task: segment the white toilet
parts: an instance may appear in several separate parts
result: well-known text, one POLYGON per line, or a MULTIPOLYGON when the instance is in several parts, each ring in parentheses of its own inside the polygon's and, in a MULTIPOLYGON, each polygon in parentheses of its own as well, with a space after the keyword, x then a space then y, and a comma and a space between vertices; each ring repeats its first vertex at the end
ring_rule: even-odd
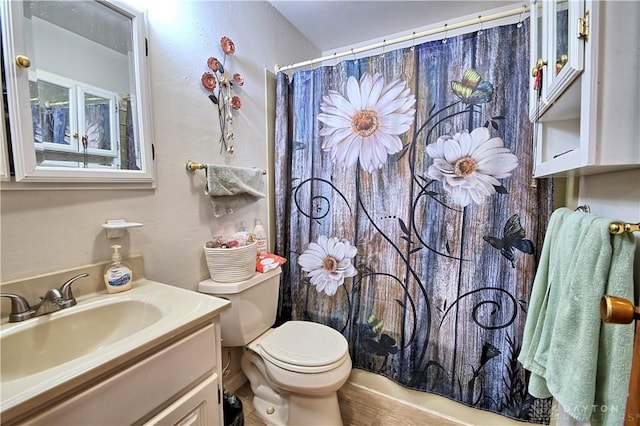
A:
POLYGON ((289 321, 276 328, 269 328, 275 323, 281 268, 258 274, 249 280, 235 283, 218 283, 209 279, 199 283, 199 291, 230 300, 231 308, 221 313, 222 346, 245 346, 241 362, 242 369, 249 381, 254 395, 253 404, 257 414, 269 425, 317 425, 321 426, 342 425, 336 391, 348 380, 352 365, 346 339, 336 330, 318 323, 302 321, 289 321))

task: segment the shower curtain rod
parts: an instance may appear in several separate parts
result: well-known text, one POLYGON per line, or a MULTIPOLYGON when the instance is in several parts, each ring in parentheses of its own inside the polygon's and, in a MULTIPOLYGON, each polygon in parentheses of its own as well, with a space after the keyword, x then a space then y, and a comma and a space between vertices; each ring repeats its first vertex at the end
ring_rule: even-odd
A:
POLYGON ((289 70, 315 64, 320 64, 325 61, 335 59, 349 55, 353 55, 378 48, 383 48, 390 45, 418 39, 426 36, 460 28, 471 25, 478 24, 520 14, 521 16, 525 13, 529 11, 529 6, 525 4, 521 7, 500 12, 484 16, 480 15, 476 18, 466 20, 449 24, 447 23, 441 26, 419 32, 414 32, 410 34, 392 39, 383 41, 337 53, 280 67, 278 64, 274 66, 275 72, 289 70))

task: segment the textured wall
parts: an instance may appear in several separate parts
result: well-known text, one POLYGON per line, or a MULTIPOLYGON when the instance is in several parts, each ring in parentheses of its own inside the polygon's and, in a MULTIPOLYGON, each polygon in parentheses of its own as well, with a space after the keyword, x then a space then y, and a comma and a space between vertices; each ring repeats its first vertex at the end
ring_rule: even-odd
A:
POLYGON ((266 2, 173 1, 138 1, 139 6, 149 9, 151 74, 157 177, 157 190, 2 191, 1 196, 1 280, 5 281, 110 259, 110 244, 123 244, 123 254, 138 253, 144 255, 146 274, 149 278, 186 288, 195 289, 199 281, 209 277, 201 247, 210 236, 232 232, 241 220, 251 227, 256 217, 268 222, 268 201, 264 199, 227 217, 214 218, 210 204, 202 194, 204 172, 186 172, 184 165, 187 159, 203 162, 222 163, 226 160, 219 152, 219 131, 216 109, 201 86, 200 79, 209 56, 223 57, 218 40, 226 35, 236 43, 236 54, 227 63, 228 71, 242 73, 246 82, 239 92, 244 104, 234 120, 236 154, 229 164, 268 169, 265 93, 265 69, 272 70, 275 63, 286 64, 317 56, 319 52, 266 2), (144 227, 131 230, 120 240, 107 240, 101 225, 109 219, 120 219, 144 223, 144 227))

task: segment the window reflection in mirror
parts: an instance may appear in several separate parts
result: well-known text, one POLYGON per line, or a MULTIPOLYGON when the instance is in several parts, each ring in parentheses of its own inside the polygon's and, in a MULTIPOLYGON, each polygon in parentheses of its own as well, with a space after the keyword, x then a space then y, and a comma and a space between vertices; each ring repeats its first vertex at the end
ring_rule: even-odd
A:
POLYGON ((137 170, 141 168, 134 127, 133 111, 131 105, 132 83, 131 46, 132 32, 130 19, 102 4, 91 1, 25 1, 22 8, 26 28, 30 28, 31 40, 27 42, 28 56, 33 60, 29 73, 31 111, 37 164, 45 166, 83 168, 108 168, 137 170))

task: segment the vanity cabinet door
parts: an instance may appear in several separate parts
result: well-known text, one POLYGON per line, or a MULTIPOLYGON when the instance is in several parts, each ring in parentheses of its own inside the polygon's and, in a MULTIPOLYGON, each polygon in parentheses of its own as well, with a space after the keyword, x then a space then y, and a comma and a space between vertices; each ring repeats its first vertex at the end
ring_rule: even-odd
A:
POLYGON ((145 426, 165 425, 168 426, 217 426, 221 425, 219 413, 220 407, 217 399, 220 394, 221 385, 218 377, 214 375, 209 377, 181 398, 145 424, 145 426))

